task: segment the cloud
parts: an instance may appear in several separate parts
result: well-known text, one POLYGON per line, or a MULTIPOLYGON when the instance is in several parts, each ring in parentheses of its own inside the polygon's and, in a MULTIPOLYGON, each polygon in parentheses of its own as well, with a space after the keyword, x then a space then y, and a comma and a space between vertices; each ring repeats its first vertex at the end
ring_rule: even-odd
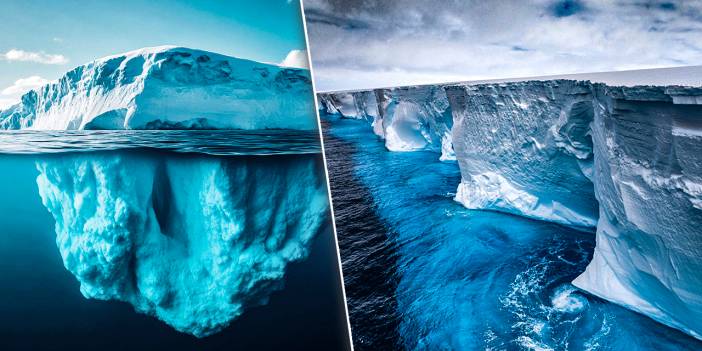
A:
POLYGON ((454 81, 493 78, 503 78, 702 64, 702 44, 698 40, 702 35, 702 2, 639 0, 536 0, 532 1, 510 0, 499 1, 459 0, 426 1, 422 0, 389 1, 377 0, 305 0, 304 4, 312 59, 317 87, 321 90, 353 89, 413 83, 417 84, 448 80, 454 81))
POLYGON ((7 87, 0 91, 0 109, 3 109, 12 105, 20 101, 21 97, 30 90, 38 88, 50 82, 50 81, 39 76, 31 76, 26 78, 22 78, 15 81, 13 85, 7 87))
POLYGON ((305 50, 291 50, 287 55, 285 59, 280 63, 281 66, 298 68, 309 69, 307 51, 305 50))
POLYGON ((68 59, 64 56, 59 54, 47 54, 43 52, 32 52, 16 49, 12 49, 4 53, 0 53, 0 59, 3 59, 7 61, 34 62, 37 63, 55 65, 60 65, 68 63, 68 59))

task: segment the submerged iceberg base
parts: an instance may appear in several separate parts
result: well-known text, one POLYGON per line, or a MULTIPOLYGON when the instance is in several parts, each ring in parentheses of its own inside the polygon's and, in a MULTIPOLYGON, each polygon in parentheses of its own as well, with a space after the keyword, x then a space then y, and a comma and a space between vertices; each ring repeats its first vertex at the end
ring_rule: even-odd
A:
POLYGON ((250 307, 267 303, 270 294, 282 286, 287 264, 307 258, 313 237, 328 218, 328 201, 317 155, 259 157, 147 156, 134 153, 94 153, 90 155, 69 155, 37 162, 39 195, 56 222, 57 243, 66 268, 79 280, 82 294, 87 298, 124 301, 132 304, 137 311, 155 316, 179 331, 202 337, 218 332, 250 307))

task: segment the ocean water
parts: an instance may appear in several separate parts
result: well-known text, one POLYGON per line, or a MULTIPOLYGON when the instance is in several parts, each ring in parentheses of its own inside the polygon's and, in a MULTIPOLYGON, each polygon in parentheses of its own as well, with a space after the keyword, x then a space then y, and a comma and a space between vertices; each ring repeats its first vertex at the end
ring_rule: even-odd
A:
POLYGON ((641 315, 578 290, 569 282, 584 270, 591 257, 595 243, 594 233, 496 212, 467 210, 452 199, 461 175, 456 163, 438 161, 439 155, 431 152, 388 152, 365 122, 324 116, 325 145, 354 344, 357 350, 390 349, 429 350, 702 350, 702 342, 641 315))
POLYGON ((345 311, 331 221, 327 219, 311 243, 309 256, 305 259, 288 265, 282 288, 272 292, 266 304, 248 309, 223 330, 213 335, 202 338, 179 332, 154 317, 136 312, 130 303, 87 299, 81 294, 78 280, 65 267, 57 245, 54 219, 42 202, 38 189, 37 179, 41 172, 48 172, 41 165, 50 165, 49 171, 60 174, 62 165, 70 165, 73 160, 128 161, 128 165, 211 159, 220 163, 281 164, 300 159, 313 159, 322 180, 323 172, 318 134, 281 130, 257 132, 221 131, 75 132, 0 132, 0 350, 154 350, 303 349, 312 350, 349 349, 345 311))

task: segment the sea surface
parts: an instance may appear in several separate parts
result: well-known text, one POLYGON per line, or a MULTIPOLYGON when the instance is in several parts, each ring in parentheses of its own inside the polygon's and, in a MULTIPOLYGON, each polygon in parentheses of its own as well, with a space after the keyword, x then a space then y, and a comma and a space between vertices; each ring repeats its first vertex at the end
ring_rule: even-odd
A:
POLYGON ((134 149, 150 149, 183 153, 194 153, 225 156, 251 156, 313 154, 322 153, 318 131, 281 130, 120 130, 86 131, 82 130, 66 131, 5 130, 0 132, 0 153, 9 154, 28 154, 86 152, 134 149))
POLYGON ((592 255, 595 244, 594 233, 497 212, 468 210, 453 200, 461 176, 456 162, 439 162, 439 154, 430 152, 388 152, 381 141, 373 134, 367 122, 323 116, 324 141, 353 338, 356 350, 400 349, 421 350, 702 350, 702 342, 644 316, 578 290, 570 282, 584 270, 592 255))
POLYGON ((288 349, 327 350, 348 349, 348 334, 335 244, 331 223, 327 223, 314 240, 309 258, 288 266, 283 289, 272 293, 270 301, 265 305, 248 309, 221 332, 201 339, 179 332, 153 317, 136 312, 129 303, 87 299, 80 293, 78 280, 65 269, 55 239, 54 219, 43 205, 37 189, 38 164, 78 157, 108 159, 138 157, 146 162, 179 158, 211 158, 228 159, 245 157, 254 162, 261 160, 273 162, 278 158, 307 157, 322 159, 318 133, 276 130, 255 132, 225 131, 71 131, 60 132, 18 131, 0 132, 0 350, 271 350, 288 349))

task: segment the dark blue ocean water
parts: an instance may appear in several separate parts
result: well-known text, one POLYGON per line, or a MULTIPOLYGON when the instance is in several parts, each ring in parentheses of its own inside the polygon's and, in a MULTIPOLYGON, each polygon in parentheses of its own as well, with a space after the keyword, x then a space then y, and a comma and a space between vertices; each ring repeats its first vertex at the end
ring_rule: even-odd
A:
POLYGON ((297 154, 315 154, 320 160, 318 134, 276 131, 261 137, 247 132, 234 137, 236 132, 172 131, 148 134, 110 132, 50 133, 40 132, 0 134, 0 219, 0 350, 277 350, 281 349, 308 350, 325 350, 348 349, 348 335, 334 239, 329 222, 315 239, 309 259, 288 266, 284 289, 273 293, 267 305, 249 309, 222 332, 200 339, 178 332, 155 318, 135 312, 131 305, 122 302, 89 300, 82 296, 76 278, 65 269, 55 242, 54 222, 38 195, 36 162, 53 158, 72 157, 78 152, 86 157, 95 154, 123 157, 127 153, 139 153, 141 157, 162 159, 180 157, 293 157, 297 154))
POLYGON ((357 350, 391 349, 534 350, 702 350, 702 342, 643 316, 577 290, 569 282, 584 270, 591 257, 595 243, 594 233, 579 231, 553 224, 495 212, 467 210, 452 199, 460 178, 457 163, 438 162, 438 154, 429 152, 388 152, 366 123, 327 116, 324 123, 326 152, 354 343, 357 350))

